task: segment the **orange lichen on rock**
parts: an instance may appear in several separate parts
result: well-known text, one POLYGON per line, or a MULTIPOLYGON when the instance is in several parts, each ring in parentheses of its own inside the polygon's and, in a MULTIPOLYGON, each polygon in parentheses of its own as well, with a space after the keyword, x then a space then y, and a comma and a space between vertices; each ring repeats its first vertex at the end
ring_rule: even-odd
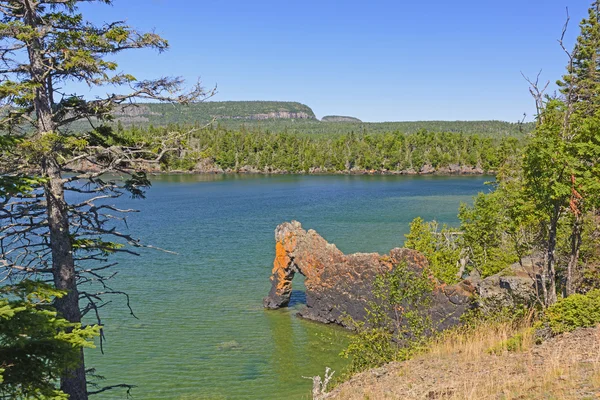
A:
POLYGON ((277 280, 277 293, 281 295, 287 291, 291 291, 291 278, 288 278, 289 272, 288 274, 287 267, 289 262, 289 258, 286 251, 284 245, 280 242, 276 242, 276 254, 273 267, 271 281, 277 280))

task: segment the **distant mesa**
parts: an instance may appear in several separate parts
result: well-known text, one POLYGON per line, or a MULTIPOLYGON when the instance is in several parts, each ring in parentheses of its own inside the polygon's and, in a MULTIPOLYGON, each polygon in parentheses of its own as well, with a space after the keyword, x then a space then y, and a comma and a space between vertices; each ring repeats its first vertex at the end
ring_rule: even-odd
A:
POLYGON ((296 102, 268 101, 226 101, 220 102, 208 101, 205 102, 187 105, 157 104, 143 103, 123 106, 116 110, 114 114, 115 118, 124 124, 147 123, 158 123, 162 125, 166 123, 183 123, 206 122, 213 120, 242 120, 252 121, 286 119, 316 120, 315 114, 311 108, 303 104, 296 102))
POLYGON ((359 119, 354 117, 346 116, 328 115, 330 116, 325 116, 320 120, 323 122, 348 122, 357 123, 361 123, 363 122, 359 119))

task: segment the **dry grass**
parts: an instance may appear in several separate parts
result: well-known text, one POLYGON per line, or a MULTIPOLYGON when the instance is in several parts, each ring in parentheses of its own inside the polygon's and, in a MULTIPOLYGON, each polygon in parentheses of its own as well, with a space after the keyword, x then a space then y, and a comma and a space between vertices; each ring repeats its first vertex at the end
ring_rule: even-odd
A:
POLYGON ((506 400, 527 399, 600 399, 600 328, 583 329, 551 339, 540 345, 535 345, 529 326, 525 323, 518 326, 507 324, 494 324, 471 331, 466 330, 449 332, 434 342, 428 352, 407 362, 390 364, 385 367, 365 372, 354 377, 334 390, 327 398, 348 400, 359 399, 422 399, 469 400, 492 399, 506 400), (506 351, 506 346, 498 346, 519 334, 521 339, 515 351, 506 351), (505 349, 491 353, 490 348, 505 349))
POLYGON ((518 336, 522 338, 520 346, 517 350, 528 350, 533 344, 533 336, 531 332, 529 319, 525 319, 519 323, 513 323, 503 322, 480 326, 476 328, 461 328, 454 330, 450 330, 443 333, 431 343, 425 355, 427 357, 442 357, 451 355, 461 360, 471 361, 487 355, 492 348, 496 348, 501 351, 506 349, 508 341, 518 336))

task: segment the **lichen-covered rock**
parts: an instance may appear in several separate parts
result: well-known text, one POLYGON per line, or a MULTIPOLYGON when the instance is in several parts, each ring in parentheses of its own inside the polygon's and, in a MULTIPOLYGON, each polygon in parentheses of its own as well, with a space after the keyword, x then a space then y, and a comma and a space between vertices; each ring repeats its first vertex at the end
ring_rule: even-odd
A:
POLYGON ((542 261, 532 258, 526 258, 520 263, 516 263, 499 273, 488 277, 482 280, 475 278, 472 279, 477 295, 477 299, 476 306, 485 312, 492 312, 504 308, 512 308, 519 305, 533 305, 538 298, 537 287, 539 284, 534 277, 539 275, 538 270, 542 267, 538 264, 542 261))
MULTIPOLYGON (((305 231, 299 222, 293 221, 278 226, 275 232, 276 246, 276 254, 271 278, 272 286, 270 293, 264 300, 264 307, 272 309, 288 306, 292 289, 292 280, 295 274, 299 273, 305 276, 306 298, 306 308, 298 314, 305 318, 326 323, 334 323, 345 325, 345 314, 356 320, 363 320, 365 316, 365 308, 372 295, 372 285, 376 276, 389 271, 403 262, 407 268, 417 271, 421 271, 428 266, 427 259, 420 253, 412 249, 395 248, 387 255, 380 255, 376 253, 358 253, 347 255, 328 242, 313 230, 305 231)), ((459 318, 470 305, 470 300, 475 290, 469 282, 464 282, 458 285, 450 286, 438 285, 434 291, 430 312, 439 329, 444 329, 457 323, 459 318)))

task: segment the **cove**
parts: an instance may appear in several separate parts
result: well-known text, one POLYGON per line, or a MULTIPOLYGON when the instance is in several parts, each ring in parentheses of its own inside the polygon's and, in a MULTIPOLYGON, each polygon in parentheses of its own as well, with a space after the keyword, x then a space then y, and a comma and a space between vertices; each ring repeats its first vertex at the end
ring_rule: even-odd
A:
MULTIPOLYGON (((103 310, 106 338, 104 356, 97 350, 86 350, 87 364, 107 379, 101 385, 131 384, 137 386, 132 393, 136 399, 308 399, 312 382, 301 377, 323 374, 326 365, 340 371, 345 362, 338 355, 346 343, 348 334, 345 330, 302 320, 293 316, 302 306, 302 282, 296 277, 290 309, 264 311, 262 301, 270 289, 269 278, 275 253, 274 228, 283 221, 299 220, 304 227, 314 229, 344 252, 385 252, 402 245, 411 220, 417 216, 451 224, 457 224, 456 215, 460 202, 469 202, 477 192, 491 190, 483 184, 494 177, 478 176, 408 176, 277 175, 165 175, 155 177, 145 200, 124 199, 118 203, 122 208, 133 207, 142 211, 129 217, 129 229, 146 243, 178 253, 143 250, 141 257, 119 256, 118 274, 112 283, 113 289, 129 293, 137 319, 131 317, 124 298, 116 298, 103 310)), ((97 396, 102 399, 126 398, 124 392, 106 392, 97 396)))

